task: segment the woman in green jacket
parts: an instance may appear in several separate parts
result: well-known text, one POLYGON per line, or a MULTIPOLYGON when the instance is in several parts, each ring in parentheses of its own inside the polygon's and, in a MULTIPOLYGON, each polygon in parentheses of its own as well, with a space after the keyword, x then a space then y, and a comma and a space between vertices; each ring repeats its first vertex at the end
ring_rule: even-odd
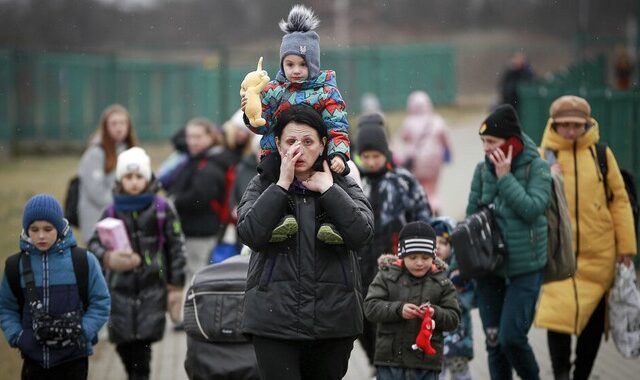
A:
POLYGON ((501 105, 484 121, 479 130, 486 158, 475 168, 466 214, 474 214, 481 206, 492 204, 496 207, 494 214, 505 244, 506 256, 503 264, 495 274, 477 279, 477 291, 479 311, 485 333, 491 379, 512 379, 512 368, 523 379, 539 379, 539 369, 533 352, 528 342, 527 334, 531 326, 547 260, 547 220, 544 213, 549 200, 551 180, 549 167, 540 157, 533 141, 522 132, 515 109, 509 105, 501 105))

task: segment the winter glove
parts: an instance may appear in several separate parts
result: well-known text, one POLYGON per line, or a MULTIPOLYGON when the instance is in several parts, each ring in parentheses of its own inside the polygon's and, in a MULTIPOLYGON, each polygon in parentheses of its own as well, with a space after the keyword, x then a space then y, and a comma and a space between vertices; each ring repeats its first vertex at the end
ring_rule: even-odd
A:
POLYGON ((104 264, 105 268, 111 270, 115 272, 124 272, 129 271, 140 265, 141 259, 139 255, 130 251, 115 250, 117 251, 107 251, 103 259, 104 264))
POLYGON ((169 314, 170 318, 173 323, 177 323, 181 321, 181 317, 183 298, 183 288, 168 284, 167 287, 167 310, 169 314))

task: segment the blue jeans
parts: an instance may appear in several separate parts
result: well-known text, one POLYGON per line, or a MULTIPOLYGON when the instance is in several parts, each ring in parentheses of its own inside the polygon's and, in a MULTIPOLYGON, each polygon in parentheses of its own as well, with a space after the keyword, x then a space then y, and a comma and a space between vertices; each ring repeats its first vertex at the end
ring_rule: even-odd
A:
POLYGON ((407 368, 399 367, 377 366, 376 369, 377 370, 376 377, 377 380, 438 380, 439 374, 440 371, 434 371, 428 370, 407 368))
POLYGON ((543 277, 543 270, 505 279, 493 276, 478 279, 476 291, 480 315, 485 333, 490 375, 493 380, 512 380, 512 368, 524 380, 539 380, 539 369, 532 349, 528 342, 527 335, 534 318, 535 308, 543 277))

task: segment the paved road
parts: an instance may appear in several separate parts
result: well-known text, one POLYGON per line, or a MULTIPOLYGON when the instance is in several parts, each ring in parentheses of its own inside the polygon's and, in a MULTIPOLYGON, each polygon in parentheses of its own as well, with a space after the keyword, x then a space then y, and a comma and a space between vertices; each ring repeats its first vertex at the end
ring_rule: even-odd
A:
MULTIPOLYGON (((462 125, 454 127, 452 139, 454 143, 454 163, 445 169, 441 186, 443 213, 458 218, 463 217, 473 169, 482 156, 477 130, 478 120, 470 120, 462 125)), ((175 380, 186 379, 183 366, 186 349, 186 340, 184 334, 169 330, 163 341, 153 345, 152 380, 175 380)), ((617 352, 611 340, 602 344, 591 378, 595 380, 640 378, 640 360, 628 360, 621 357, 617 352)), ((89 380, 113 380, 126 379, 122 366, 111 344, 104 341, 97 348, 97 354, 91 359, 89 380)), ((484 346, 484 339, 477 310, 473 311, 473 319, 475 359, 471 362, 473 379, 489 379, 484 346)), ((553 379, 546 345, 546 332, 532 327, 529 338, 540 366, 542 379, 553 379)), ((350 358, 349 369, 345 379, 352 380, 370 379, 372 373, 363 350, 357 344, 350 358)))

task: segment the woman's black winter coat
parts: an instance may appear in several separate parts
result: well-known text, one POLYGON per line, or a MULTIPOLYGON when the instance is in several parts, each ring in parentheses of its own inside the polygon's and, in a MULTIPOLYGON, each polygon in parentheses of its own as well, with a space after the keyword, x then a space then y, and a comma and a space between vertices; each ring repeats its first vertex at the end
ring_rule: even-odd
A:
POLYGON ((207 237, 216 236, 220 225, 220 217, 213 211, 212 202, 216 201, 220 203, 224 202, 226 179, 225 175, 228 168, 235 163, 231 152, 220 146, 210 148, 204 152, 190 158, 186 165, 181 169, 171 187, 167 190, 173 200, 181 220, 185 236, 190 237, 207 237))
POLYGON ((358 265, 355 251, 370 241, 373 236, 373 217, 371 207, 359 186, 350 177, 334 176, 334 185, 323 194, 307 191, 300 193, 287 192, 275 183, 279 179, 279 158, 271 160, 265 158, 259 168, 260 173, 251 181, 239 205, 238 233, 243 243, 249 246, 253 251, 248 272, 243 321, 243 331, 248 334, 287 340, 312 340, 356 336, 362 332, 363 320, 363 299, 358 265), (297 234, 280 243, 269 243, 272 231, 285 214, 294 214, 299 226, 297 234), (326 245, 315 237, 322 222, 330 222, 336 227, 344 241, 345 245, 326 245))

